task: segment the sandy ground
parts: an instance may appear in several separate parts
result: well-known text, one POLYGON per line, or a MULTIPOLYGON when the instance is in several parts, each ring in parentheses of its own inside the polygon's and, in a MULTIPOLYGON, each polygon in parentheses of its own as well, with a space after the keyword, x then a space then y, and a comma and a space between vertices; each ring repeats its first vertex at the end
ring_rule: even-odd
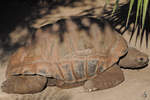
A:
MULTIPOLYGON (((4 93, 0 91, 0 100, 150 100, 150 65, 145 68, 140 70, 133 70, 123 69, 123 70, 125 77, 125 81, 121 84, 113 88, 108 89, 94 92, 89 93, 83 92, 83 88, 81 87, 74 88, 70 89, 62 89, 55 87, 49 87, 40 93, 27 95, 23 95, 9 94, 4 93)), ((0 65, 0 85, 5 79, 5 77, 4 76, 7 64, 5 65, 0 65)), ((139 43, 138 41, 136 48, 137 48, 146 53, 149 55, 150 55, 150 46, 149 48, 145 48, 144 42, 141 48, 139 45, 139 43)), ((127 39, 125 40, 129 40, 129 36, 130 34, 129 32, 123 36, 127 39)), ((135 47, 134 42, 135 39, 133 37, 132 43, 130 43, 130 45, 135 47)), ((58 20, 60 15, 54 14, 56 15, 51 16, 51 18, 56 17, 58 16, 58 20)), ((69 9, 68 13, 70 11, 70 13, 73 11, 69 9)), ((64 15, 66 16, 70 16, 71 14, 68 15, 64 15)), ((88 6, 87 8, 89 8, 88 6)), ((79 13, 78 11, 77 13, 79 13)), ((51 20, 53 19, 49 19, 51 20)), ((55 20, 57 20, 56 18, 55 20)), ((36 25, 35 26, 36 28, 36 25)))

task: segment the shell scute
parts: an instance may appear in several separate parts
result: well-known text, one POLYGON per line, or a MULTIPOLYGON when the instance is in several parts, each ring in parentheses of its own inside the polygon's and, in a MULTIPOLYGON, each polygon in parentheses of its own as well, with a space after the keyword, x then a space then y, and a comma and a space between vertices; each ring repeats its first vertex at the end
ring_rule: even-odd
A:
POLYGON ((82 59, 81 61, 77 60, 78 61, 74 61, 74 65, 73 69, 74 67, 74 72, 78 80, 81 79, 86 78, 85 69, 85 63, 82 59))
POLYGON ((90 76, 94 76, 96 73, 97 68, 98 64, 98 60, 88 60, 87 63, 87 68, 88 72, 87 70, 87 74, 90 78, 90 76))

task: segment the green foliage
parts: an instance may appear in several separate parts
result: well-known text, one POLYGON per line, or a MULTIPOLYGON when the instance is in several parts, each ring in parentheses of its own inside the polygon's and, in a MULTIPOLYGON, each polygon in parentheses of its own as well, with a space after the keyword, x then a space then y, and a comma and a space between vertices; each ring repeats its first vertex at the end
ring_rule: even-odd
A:
POLYGON ((118 7, 119 1, 120 0, 116 0, 115 4, 112 14, 112 17, 114 13, 118 7))
POLYGON ((134 1, 135 0, 130 0, 130 4, 128 14, 126 25, 127 26, 129 21, 130 15, 133 7, 134 1))
MULTIPOLYGON (((126 25, 127 26, 130 19, 130 17, 133 6, 137 6, 136 17, 135 25, 137 25, 137 24, 138 19, 140 23, 141 20, 142 26, 142 30, 143 30, 145 23, 146 14, 148 6, 149 0, 137 0, 137 5, 134 5, 134 4, 136 0, 130 0, 130 4, 128 14, 126 25)), ((116 0, 115 7, 114 5, 113 14, 115 12, 118 6, 119 0, 116 0)))
POLYGON ((135 25, 137 25, 137 22, 139 14, 139 12, 141 16, 142 12, 141 14, 142 10, 142 6, 141 3, 142 5, 142 0, 138 0, 137 8, 136 17, 135 25))
POLYGON ((145 23, 145 19, 148 6, 149 0, 144 0, 142 7, 143 5, 143 12, 142 16, 143 14, 142 19, 142 30, 143 28, 145 23))

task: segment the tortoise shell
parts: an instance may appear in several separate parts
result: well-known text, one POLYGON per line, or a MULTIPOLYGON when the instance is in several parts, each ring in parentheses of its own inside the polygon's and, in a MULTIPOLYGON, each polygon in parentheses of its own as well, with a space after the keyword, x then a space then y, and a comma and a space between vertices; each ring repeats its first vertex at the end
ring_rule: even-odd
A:
POLYGON ((50 77, 55 78, 59 80, 63 80, 64 82, 69 83, 84 81, 94 77, 98 74, 105 71, 118 61, 119 58, 127 53, 127 44, 124 38, 120 35, 116 33, 111 29, 110 25, 103 22, 102 19, 98 19, 90 17, 73 17, 66 19, 62 19, 53 24, 50 24, 39 29, 35 33, 35 38, 26 46, 22 47, 15 52, 11 57, 9 63, 6 73, 6 77, 13 75, 42 75, 46 77, 50 77))

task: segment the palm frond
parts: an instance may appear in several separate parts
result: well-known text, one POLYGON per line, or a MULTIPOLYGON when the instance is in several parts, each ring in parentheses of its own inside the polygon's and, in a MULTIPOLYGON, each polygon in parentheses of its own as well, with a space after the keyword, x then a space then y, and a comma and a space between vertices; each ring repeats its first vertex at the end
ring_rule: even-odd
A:
POLYGON ((135 0, 131 0, 130 3, 128 14, 126 25, 127 26, 129 21, 130 15, 133 7, 134 1, 135 0))
POLYGON ((113 26, 120 34, 124 34, 125 31, 128 30, 132 33, 131 34, 129 41, 130 42, 133 36, 136 36, 136 41, 134 42, 140 41, 141 46, 143 42, 143 40, 146 40, 146 47, 148 47, 148 41, 150 33, 150 23, 149 19, 150 15, 150 4, 149 0, 130 0, 129 2, 123 3, 119 3, 119 0, 116 0, 116 3, 113 5, 110 6, 113 8, 106 10, 104 15, 106 19, 110 21, 113 26), (117 26, 120 26, 120 28, 117 28, 117 26), (116 8, 117 7, 119 8, 116 8), (146 39, 143 39, 144 38, 146 39))

